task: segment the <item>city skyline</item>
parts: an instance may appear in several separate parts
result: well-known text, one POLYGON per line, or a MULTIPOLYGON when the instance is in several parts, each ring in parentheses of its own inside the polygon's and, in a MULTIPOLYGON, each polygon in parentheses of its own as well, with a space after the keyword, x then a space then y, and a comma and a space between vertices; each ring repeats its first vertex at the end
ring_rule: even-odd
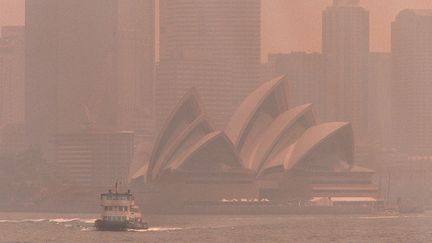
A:
MULTIPOLYGON (((325 8, 331 4, 332 0, 304 0, 300 1, 272 0, 270 4, 263 2, 262 7, 262 61, 266 60, 267 54, 274 53, 285 53, 293 51, 321 52, 321 13, 325 8), (282 25, 274 25, 274 23, 285 23, 282 25)), ((428 0, 414 0, 410 1, 400 0, 389 0, 383 1, 365 0, 361 0, 359 5, 365 8, 370 12, 371 30, 371 52, 390 52, 390 41, 391 37, 390 30, 391 23, 399 12, 404 9, 423 9, 432 8, 432 3, 428 0), (387 11, 380 11, 385 7, 387 11)), ((0 26, 5 25, 24 25, 24 0, 0 0, 0 26)))
POLYGON ((319 241, 428 242, 427 217, 417 217, 432 208, 432 106, 432 0, 63 0, 0 0, 0 187, 5 194, 0 200, 0 238, 9 242, 22 241, 118 242, 127 239, 146 242, 156 235, 161 242, 198 242, 319 241), (99 230, 126 230, 105 237, 99 230), (151 233, 127 233, 145 226, 151 233), (321 218, 313 215, 341 215, 321 218), (96 211, 101 213, 98 219, 93 218, 96 211), (383 222, 381 215, 391 216, 383 222))

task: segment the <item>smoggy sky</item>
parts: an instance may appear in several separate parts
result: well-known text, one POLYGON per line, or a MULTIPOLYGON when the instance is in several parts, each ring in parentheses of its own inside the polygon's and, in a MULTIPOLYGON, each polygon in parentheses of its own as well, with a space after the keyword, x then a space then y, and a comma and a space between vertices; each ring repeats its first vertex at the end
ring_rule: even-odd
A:
MULTIPOLYGON (((303 51, 320 51, 321 47, 321 13, 326 7, 332 3, 332 0, 262 0, 263 10, 263 54, 278 52, 303 51)), ((428 8, 432 9, 432 0, 361 0, 361 5, 370 10, 371 32, 371 51, 389 51, 390 47, 390 24, 400 10, 408 8, 428 8)), ((23 24, 24 20, 24 0, 0 0, 0 25, 6 25, 23 24)))

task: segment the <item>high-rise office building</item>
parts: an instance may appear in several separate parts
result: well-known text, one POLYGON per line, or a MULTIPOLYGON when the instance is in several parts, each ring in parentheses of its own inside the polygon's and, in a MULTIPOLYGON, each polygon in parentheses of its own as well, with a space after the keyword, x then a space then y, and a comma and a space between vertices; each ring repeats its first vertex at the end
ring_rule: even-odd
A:
POLYGON ((10 124, 22 124, 24 121, 24 95, 25 91, 24 82, 24 56, 25 48, 24 27, 20 26, 6 26, 1 28, 0 49, 0 126, 4 126, 10 124))
POLYGON ((368 66, 369 44, 369 12, 357 4, 360 1, 350 0, 334 0, 333 5, 329 6, 323 13, 322 34, 322 50, 326 64, 325 101, 325 120, 343 120, 352 122, 357 141, 367 138, 368 128, 367 108, 368 104, 367 100, 368 66))
POLYGON ((322 93, 324 82, 324 62, 321 54, 317 53, 294 52, 285 54, 282 53, 269 55, 268 64, 272 78, 285 74, 290 83, 288 83, 290 92, 289 99, 289 105, 293 107, 309 103, 314 104, 314 110, 320 117, 323 112, 323 91, 322 93))
POLYGON ((118 128, 124 130, 130 130, 147 132, 153 131, 154 121, 154 91, 155 65, 155 0, 118 0, 119 7, 118 11, 119 15, 118 30, 118 47, 117 51, 118 59, 117 63, 118 67, 117 78, 118 76, 118 102, 119 106, 118 121, 118 128))
POLYGON ((415 156, 421 155, 430 156, 432 151, 432 113, 430 109, 432 104, 432 10, 403 10, 398 15, 392 25, 392 98, 393 132, 395 144, 399 150, 415 156))
POLYGON ((130 132, 106 133, 78 132, 79 133, 56 134, 53 138, 53 148, 54 160, 60 174, 65 176, 68 181, 82 190, 100 190, 109 185, 114 185, 116 181, 121 182, 124 184, 128 182, 129 166, 133 159, 134 134, 130 132))
POLYGON ((369 54, 368 89, 368 107, 369 129, 371 141, 374 145, 377 148, 385 146, 386 147, 390 145, 391 127, 392 122, 391 115, 391 53, 380 53, 374 52, 369 54))
POLYGON ((158 67, 157 96, 157 110, 159 123, 165 119, 169 112, 185 92, 192 87, 196 87, 201 95, 204 104, 218 127, 222 127, 239 104, 242 99, 258 85, 260 73, 260 10, 260 0, 165 0, 160 2, 160 63, 158 67))
POLYGON ((153 40, 154 36, 152 22, 154 2, 142 0, 94 0, 90 1, 78 0, 26 0, 26 128, 32 143, 43 143, 51 134, 75 132, 85 128, 91 128, 97 131, 111 131, 121 129, 137 129, 139 121, 146 113, 146 105, 153 106, 146 99, 151 99, 152 95, 146 93, 145 89, 152 90, 153 76, 153 40))

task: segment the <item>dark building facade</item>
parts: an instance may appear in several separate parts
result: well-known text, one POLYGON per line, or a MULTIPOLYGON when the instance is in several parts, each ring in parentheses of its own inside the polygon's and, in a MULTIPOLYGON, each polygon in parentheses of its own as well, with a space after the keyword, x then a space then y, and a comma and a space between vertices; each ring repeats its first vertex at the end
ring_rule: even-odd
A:
POLYGON ((113 185, 117 182, 124 185, 128 182, 129 167, 133 158, 134 138, 134 134, 129 132, 113 133, 103 133, 82 132, 78 133, 58 134, 53 137, 52 144, 55 165, 62 176, 75 188, 79 191, 87 192, 88 191, 99 192, 113 185))
POLYGON ((327 8, 323 13, 322 20, 322 52, 324 57, 325 63, 326 78, 324 91, 325 103, 325 120, 342 120, 352 122, 357 141, 367 138, 368 128, 367 108, 368 82, 369 29, 369 12, 358 5, 358 1, 346 1, 334 0, 332 5, 327 8))
POLYGON ((271 73, 271 78, 284 75, 290 80, 289 85, 290 90, 289 101, 292 106, 296 106, 311 103, 315 105, 315 110, 320 118, 324 112, 324 101, 323 92, 325 77, 323 56, 319 53, 292 52, 294 53, 286 53, 270 54, 266 65, 269 73, 271 73))
POLYGON ((24 96, 25 92, 25 82, 24 78, 25 68, 24 60, 25 54, 25 28, 22 26, 4 26, 1 28, 0 49, 0 126, 6 126, 10 124, 23 124, 24 120, 25 98, 24 96))
POLYGON ((152 90, 153 67, 154 51, 153 53, 154 37, 152 23, 146 23, 152 20, 154 4, 149 1, 131 1, 105 0, 83 1, 67 0, 63 1, 51 0, 29 1, 26 5, 26 129, 33 144, 46 143, 49 134, 75 132, 83 128, 91 128, 101 131, 110 131, 118 129, 136 129, 139 118, 129 117, 138 114, 144 116, 146 108, 137 106, 143 103, 152 105, 148 100, 141 100, 143 96, 151 100, 152 94, 145 94, 145 89, 152 90), (119 92, 129 92, 132 88, 135 92, 127 99, 119 92), (127 116, 124 120, 119 120, 119 109, 123 112, 121 117, 127 116), (136 13, 142 8, 142 15, 136 13))
POLYGON ((171 110, 186 91, 193 87, 197 89, 203 97, 203 103, 214 120, 216 126, 222 128, 243 98, 259 84, 261 46, 260 40, 261 32, 261 5, 260 0, 168 0, 160 2, 160 63, 158 68, 157 97, 158 124, 162 124, 171 110))
POLYGON ((154 129, 154 105, 155 59, 155 0, 120 0, 118 3, 118 15, 117 53, 118 57, 117 62, 117 86, 119 110, 118 117, 118 128, 124 130, 140 131, 143 133, 152 133, 154 129))
POLYGON ((432 102, 431 95, 432 85, 430 81, 432 76, 432 45, 430 44, 432 40, 432 10, 403 10, 398 15, 392 25, 392 113, 393 127, 392 131, 395 145, 400 151, 413 156, 431 156, 432 130, 432 115, 430 108, 432 102))

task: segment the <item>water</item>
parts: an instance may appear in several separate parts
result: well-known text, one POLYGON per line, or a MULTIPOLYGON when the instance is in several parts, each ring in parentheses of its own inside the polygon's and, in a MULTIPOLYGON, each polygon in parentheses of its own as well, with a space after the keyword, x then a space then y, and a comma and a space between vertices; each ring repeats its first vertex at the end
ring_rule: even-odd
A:
POLYGON ((146 217, 151 227, 147 230, 139 230, 124 232, 98 232, 92 227, 97 215, 85 214, 47 214, 25 213, 0 213, 0 242, 131 242, 221 242, 225 243, 234 242, 380 242, 432 242, 432 212, 419 215, 381 216, 376 215, 344 216, 306 216, 284 215, 276 216, 272 215, 264 216, 210 216, 206 215, 190 216, 182 216, 178 215, 168 216, 150 215, 146 217))

